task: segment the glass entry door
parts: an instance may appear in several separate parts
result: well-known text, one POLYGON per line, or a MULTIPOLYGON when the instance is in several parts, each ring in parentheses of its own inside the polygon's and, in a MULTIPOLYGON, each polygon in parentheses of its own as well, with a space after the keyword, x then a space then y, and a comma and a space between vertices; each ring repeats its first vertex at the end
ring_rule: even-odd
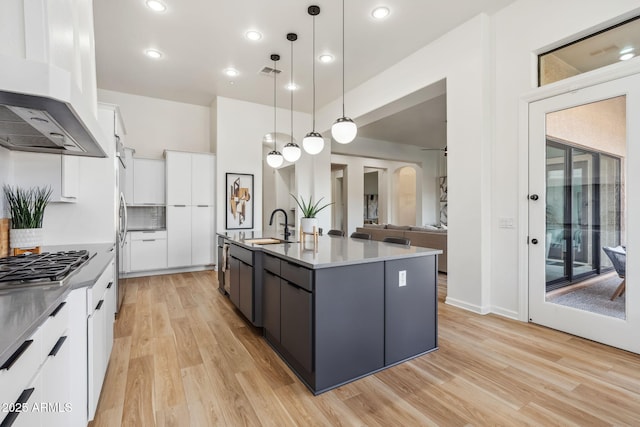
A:
POLYGON ((636 75, 530 103, 529 110, 529 317, 531 321, 596 341, 640 353, 640 340, 636 339, 640 326, 640 295, 634 285, 634 236, 640 240, 640 221, 630 219, 640 217, 640 204, 635 205, 633 195, 640 190, 640 172, 631 167, 640 156, 640 121, 631 119, 640 116, 640 76, 636 75))

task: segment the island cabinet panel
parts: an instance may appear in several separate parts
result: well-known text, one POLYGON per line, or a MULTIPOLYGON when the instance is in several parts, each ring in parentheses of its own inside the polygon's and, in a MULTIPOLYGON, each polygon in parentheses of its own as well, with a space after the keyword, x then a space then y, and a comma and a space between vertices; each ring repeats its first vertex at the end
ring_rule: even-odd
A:
POLYGON ((229 260, 230 280, 230 292, 229 296, 231 301, 236 307, 240 307, 240 274, 239 276, 240 266, 241 262, 237 259, 231 256, 229 260))
POLYGON ((280 317, 281 309, 281 279, 271 271, 266 269, 266 259, 263 281, 263 325, 266 338, 271 342, 280 343, 281 337, 281 321, 280 317))
POLYGON ((436 256, 393 260, 385 262, 385 324, 385 367, 421 354, 436 348, 437 314, 437 289, 436 256))
POLYGON ((253 281, 253 267, 250 265, 240 261, 239 266, 239 286, 240 290, 239 301, 239 308, 246 318, 252 322, 254 322, 254 304, 253 281))
POLYGON ((230 280, 230 298, 233 303, 254 326, 258 327, 262 327, 262 305, 263 307, 262 287, 263 273, 262 262, 263 253, 259 252, 255 252, 231 243, 229 250, 230 252, 229 270, 230 280))
POLYGON ((318 393, 378 370, 384 367, 384 346, 385 342, 384 329, 384 262, 371 263, 327 268, 315 270, 315 384, 314 391, 318 393))
POLYGON ((287 281, 281 280, 281 342, 282 346, 303 370, 303 377, 312 372, 313 367, 312 352, 312 293, 287 281))

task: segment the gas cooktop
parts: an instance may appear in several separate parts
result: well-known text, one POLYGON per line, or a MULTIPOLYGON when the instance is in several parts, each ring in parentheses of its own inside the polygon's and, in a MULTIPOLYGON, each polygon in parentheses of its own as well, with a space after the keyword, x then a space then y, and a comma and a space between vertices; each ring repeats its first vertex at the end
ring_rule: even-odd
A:
POLYGON ((67 279, 79 268, 93 256, 86 250, 80 250, 78 251, 46 252, 41 254, 33 254, 16 256, 4 258, 0 258, 0 289, 15 288, 43 285, 63 285, 67 279))

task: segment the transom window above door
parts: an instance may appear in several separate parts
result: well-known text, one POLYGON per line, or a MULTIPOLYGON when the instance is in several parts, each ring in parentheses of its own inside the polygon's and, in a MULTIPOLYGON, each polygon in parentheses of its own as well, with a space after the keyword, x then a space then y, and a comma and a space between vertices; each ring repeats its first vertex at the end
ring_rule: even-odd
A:
POLYGON ((539 55, 538 60, 538 86, 542 86, 622 61, 633 59, 640 55, 640 16, 638 16, 565 45, 539 55))

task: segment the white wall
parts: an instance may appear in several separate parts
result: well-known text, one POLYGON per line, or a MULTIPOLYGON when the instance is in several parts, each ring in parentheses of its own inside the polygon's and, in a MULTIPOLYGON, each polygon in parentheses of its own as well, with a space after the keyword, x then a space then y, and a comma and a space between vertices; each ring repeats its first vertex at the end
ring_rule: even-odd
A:
POLYGON ((119 105, 126 130, 126 136, 125 145, 136 150, 135 157, 162 159, 164 150, 173 150, 195 152, 211 152, 212 139, 210 135, 211 127, 211 112, 209 107, 183 103, 99 89, 98 94, 99 101, 119 105))
MULTIPOLYGON (((217 215, 217 230, 221 232, 225 231, 225 213, 226 205, 225 201, 226 187, 225 178, 227 172, 254 174, 254 230, 261 230, 263 221, 263 157, 262 140, 265 134, 271 132, 273 127, 273 107, 221 97, 216 99, 216 120, 217 126, 216 143, 217 157, 216 178, 217 182, 216 186, 218 205, 216 209, 217 215)), ((293 136, 297 141, 301 141, 304 134, 311 125, 311 118, 310 114, 294 112, 294 129, 300 130, 293 136)), ((290 129, 290 117, 289 110, 278 108, 278 119, 277 128, 282 129, 290 129)), ((313 165, 318 159, 309 159, 309 155, 303 153, 302 157, 296 164, 296 180, 299 180, 298 165, 306 165, 308 170, 311 174, 313 165)), ((327 161, 327 177, 329 174, 329 166, 327 161)), ((265 215, 271 214, 266 211, 265 215)))
MULTIPOLYGON (((517 218, 526 218, 526 193, 520 189, 527 183, 518 180, 521 158, 526 159, 526 146, 517 145, 519 128, 518 103, 523 95, 532 91, 536 84, 536 54, 608 26, 610 20, 621 21, 618 17, 640 7, 640 0, 619 0, 603 2, 596 0, 566 0, 559 2, 532 0, 520 0, 494 15, 495 63, 495 112, 493 122, 495 130, 492 157, 491 183, 492 187, 491 209, 494 213, 490 225, 492 234, 491 261, 493 274, 491 281, 491 311, 526 321, 526 307, 523 303, 518 289, 526 289, 526 278, 522 264, 527 255, 527 247, 522 236, 526 236, 527 223, 518 223, 517 218), (498 225, 499 218, 516 218, 515 229, 500 229, 498 225)), ((451 189, 451 198, 456 190, 451 189)), ((453 209, 450 202, 449 213, 453 209)))
MULTIPOLYGON (((446 79, 447 103, 447 141, 449 152, 447 163, 449 185, 448 282, 447 302, 485 314, 490 308, 489 294, 491 275, 490 245, 491 175, 491 79, 489 74, 491 61, 491 46, 490 17, 480 15, 463 24, 347 93, 345 100, 350 116, 355 119, 421 89, 446 79)), ((318 128, 323 129, 329 127, 341 105, 339 99, 318 111, 318 128)))

